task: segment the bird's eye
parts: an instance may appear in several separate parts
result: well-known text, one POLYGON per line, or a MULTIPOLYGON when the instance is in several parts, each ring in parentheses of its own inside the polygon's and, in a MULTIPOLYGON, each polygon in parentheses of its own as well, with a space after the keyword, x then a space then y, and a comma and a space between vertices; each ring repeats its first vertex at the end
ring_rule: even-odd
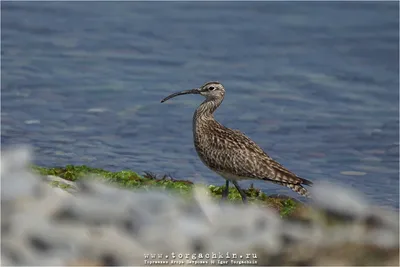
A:
POLYGON ((216 88, 212 86, 208 88, 210 91, 214 90, 216 88))

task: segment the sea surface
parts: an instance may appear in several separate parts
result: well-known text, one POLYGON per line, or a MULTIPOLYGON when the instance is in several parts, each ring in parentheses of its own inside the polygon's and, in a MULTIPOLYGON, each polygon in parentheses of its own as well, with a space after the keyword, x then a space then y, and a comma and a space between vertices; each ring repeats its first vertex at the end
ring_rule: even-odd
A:
MULTIPOLYGON (((192 140, 192 114, 203 99, 198 95, 180 96, 161 105, 160 100, 171 93, 200 86, 210 80, 221 81, 227 90, 225 99, 215 116, 223 125, 243 131, 274 158, 299 175, 315 182, 328 181, 357 189, 366 195, 372 203, 399 208, 399 31, 398 2, 116 2, 7 2, 1 1, 1 148, 16 144, 28 144, 34 147, 36 165, 61 166, 69 164, 81 164, 112 170, 131 169, 140 172, 148 171, 161 175, 167 173, 176 178, 223 185, 223 179, 206 168, 197 157, 192 140)), ((296 197, 288 188, 256 181, 255 185, 269 194, 281 193, 296 197)), ((246 187, 251 182, 241 182, 246 187)))

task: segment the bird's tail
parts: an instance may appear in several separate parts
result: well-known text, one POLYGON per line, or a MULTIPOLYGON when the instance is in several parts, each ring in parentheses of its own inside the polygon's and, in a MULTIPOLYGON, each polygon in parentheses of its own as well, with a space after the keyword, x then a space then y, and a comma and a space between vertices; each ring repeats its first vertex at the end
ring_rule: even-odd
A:
MULTIPOLYGON (((305 197, 310 198, 311 198, 311 196, 307 189, 302 186, 301 184, 297 184, 287 183, 276 181, 272 181, 272 182, 280 185, 285 186, 289 188, 295 192, 305 197)), ((313 183, 307 180, 305 180, 311 183, 310 186, 313 183)), ((307 186, 307 183, 303 183, 306 184, 307 186)))
POLYGON ((313 184, 313 182, 304 178, 298 177, 299 178, 303 181, 300 183, 308 186, 312 186, 313 184))

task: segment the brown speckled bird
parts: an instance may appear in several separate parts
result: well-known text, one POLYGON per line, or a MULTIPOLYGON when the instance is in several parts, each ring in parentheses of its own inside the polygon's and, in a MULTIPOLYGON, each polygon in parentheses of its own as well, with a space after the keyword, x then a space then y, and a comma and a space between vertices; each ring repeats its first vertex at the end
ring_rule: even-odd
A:
POLYGON ((223 101, 225 94, 225 88, 220 82, 208 82, 199 88, 178 92, 170 95, 162 100, 161 103, 176 96, 187 94, 200 94, 206 98, 204 102, 198 107, 193 116, 193 135, 195 148, 201 160, 206 166, 226 179, 226 186, 221 199, 226 199, 228 195, 229 185, 229 180, 234 184, 241 196, 244 203, 247 202, 245 193, 241 189, 238 184, 238 180, 254 179, 268 181, 288 187, 302 196, 310 197, 308 192, 302 185, 312 186, 312 182, 306 179, 300 177, 290 171, 274 160, 254 142, 244 134, 238 130, 231 129, 224 126, 214 119, 213 113, 223 101))

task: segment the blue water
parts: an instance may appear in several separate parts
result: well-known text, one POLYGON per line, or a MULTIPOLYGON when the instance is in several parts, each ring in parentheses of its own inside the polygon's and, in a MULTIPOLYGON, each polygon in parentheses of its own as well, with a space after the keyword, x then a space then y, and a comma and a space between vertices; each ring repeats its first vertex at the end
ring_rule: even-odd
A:
MULTIPOLYGON (((197 87, 210 80, 217 80, 223 83, 227 91, 226 97, 215 117, 226 126, 242 130, 274 158, 299 175, 314 181, 332 181, 356 188, 377 204, 399 207, 399 59, 398 2, 310 2, 306 3, 284 2, 2 2, 1 27, 1 143, 3 147, 13 144, 31 144, 35 150, 35 163, 47 166, 81 164, 112 170, 131 169, 141 172, 168 173, 177 178, 223 185, 223 180, 204 166, 197 157, 192 142, 192 113, 202 100, 200 96, 183 96, 160 105, 161 99, 173 92, 197 87)), ((254 182, 268 193, 283 193, 296 196, 286 188, 261 182, 254 182)))

